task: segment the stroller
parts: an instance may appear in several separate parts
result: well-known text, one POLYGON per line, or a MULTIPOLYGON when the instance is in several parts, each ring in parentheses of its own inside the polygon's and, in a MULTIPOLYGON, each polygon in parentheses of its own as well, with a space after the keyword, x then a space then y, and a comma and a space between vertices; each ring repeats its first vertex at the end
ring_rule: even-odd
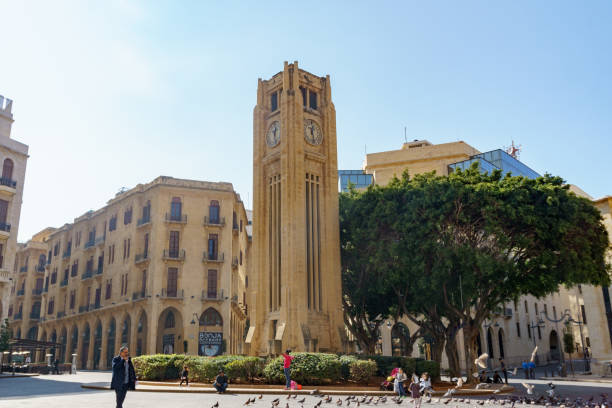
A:
POLYGON ((393 391, 394 389, 394 382, 395 376, 398 370, 398 368, 394 368, 391 372, 390 376, 385 379, 380 385, 381 392, 382 391, 393 391))

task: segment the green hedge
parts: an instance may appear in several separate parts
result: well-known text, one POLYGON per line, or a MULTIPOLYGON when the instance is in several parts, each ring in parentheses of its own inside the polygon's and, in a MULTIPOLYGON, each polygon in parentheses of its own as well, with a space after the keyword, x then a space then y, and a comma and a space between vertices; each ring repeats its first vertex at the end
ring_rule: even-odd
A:
MULTIPOLYGON (((264 377, 269 383, 284 384, 283 361, 282 357, 266 360, 256 357, 234 356, 224 356, 212 357, 156 354, 136 357, 132 359, 139 380, 167 380, 178 379, 184 364, 188 366, 190 380, 198 382, 211 382, 222 368, 233 383, 240 382, 250 382, 257 378, 264 377)), ((436 379, 441 370, 436 362, 405 357, 346 355, 339 356, 334 354, 316 353, 293 353, 294 359, 291 366, 291 378, 299 383, 306 385, 319 385, 351 380, 360 383, 368 383, 374 376, 387 377, 395 367, 402 367, 407 374, 427 372, 436 379)))

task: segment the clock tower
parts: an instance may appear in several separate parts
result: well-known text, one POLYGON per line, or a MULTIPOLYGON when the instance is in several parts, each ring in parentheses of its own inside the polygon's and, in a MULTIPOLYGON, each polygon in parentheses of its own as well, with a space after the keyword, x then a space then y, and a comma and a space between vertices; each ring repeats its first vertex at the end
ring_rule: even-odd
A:
POLYGON ((259 79, 253 129, 253 272, 251 324, 246 340, 250 345, 250 354, 277 354, 286 349, 297 351, 342 351, 345 337, 341 297, 341 281, 335 109, 332 102, 329 76, 319 77, 298 68, 298 63, 289 64, 285 61, 283 70, 268 80, 259 79))

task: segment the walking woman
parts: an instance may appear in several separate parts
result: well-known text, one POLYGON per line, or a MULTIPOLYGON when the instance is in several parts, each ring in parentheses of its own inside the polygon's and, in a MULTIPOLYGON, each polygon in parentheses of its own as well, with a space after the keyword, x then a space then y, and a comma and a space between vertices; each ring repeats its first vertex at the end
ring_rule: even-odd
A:
POLYGON ((179 385, 180 386, 182 386, 183 382, 186 382, 187 387, 189 387, 189 378, 188 380, 189 371, 188 367, 185 365, 183 365, 183 368, 181 374, 181 381, 179 385))

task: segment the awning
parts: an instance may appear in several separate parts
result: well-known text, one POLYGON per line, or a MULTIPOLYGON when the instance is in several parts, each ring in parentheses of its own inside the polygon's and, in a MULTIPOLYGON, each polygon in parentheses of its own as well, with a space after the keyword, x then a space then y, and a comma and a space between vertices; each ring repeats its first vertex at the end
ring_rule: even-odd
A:
POLYGON ((280 341, 282 340, 284 333, 285 327, 285 323, 281 323, 277 328, 275 338, 275 340, 280 341))
POLYGON ((254 334, 255 330, 255 326, 250 326, 248 330, 245 342, 246 343, 250 344, 252 341, 254 334))

